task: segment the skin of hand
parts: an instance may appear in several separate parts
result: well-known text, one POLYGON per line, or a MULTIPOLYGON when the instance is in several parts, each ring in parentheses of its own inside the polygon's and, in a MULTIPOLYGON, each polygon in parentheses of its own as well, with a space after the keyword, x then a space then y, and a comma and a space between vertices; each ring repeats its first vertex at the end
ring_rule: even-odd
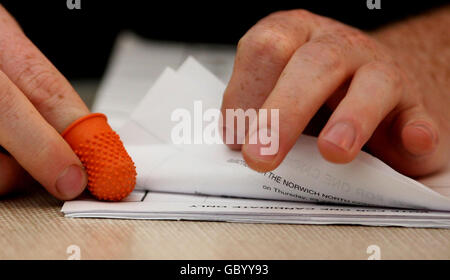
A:
POLYGON ((61 136, 60 133, 75 120, 89 113, 89 110, 69 83, 62 75, 25 35, 11 15, 0 4, 0 195, 10 192, 23 185, 29 184, 32 177, 48 190, 54 196, 63 200, 73 199, 83 191, 87 183, 87 176, 79 159, 61 136))
MULTIPOLYGON (((450 23, 450 8, 446 6, 436 11, 394 24, 371 34, 366 33, 333 20, 302 10, 276 12, 261 20, 244 35, 239 42, 232 76, 223 96, 222 113, 226 117, 226 109, 279 109, 279 151, 273 155, 261 155, 260 149, 263 143, 249 144, 248 140, 253 131, 247 131, 244 145, 228 144, 231 149, 241 149, 245 160, 252 169, 262 172, 273 170, 280 164, 310 121, 323 105, 329 108, 332 113, 318 136, 318 147, 325 160, 336 163, 347 163, 353 160, 364 145, 375 155, 399 171, 410 176, 421 176, 438 170, 449 162, 450 144, 450 36, 448 27, 450 23)), ((227 132, 237 134, 225 125, 222 132, 225 141, 227 132)))

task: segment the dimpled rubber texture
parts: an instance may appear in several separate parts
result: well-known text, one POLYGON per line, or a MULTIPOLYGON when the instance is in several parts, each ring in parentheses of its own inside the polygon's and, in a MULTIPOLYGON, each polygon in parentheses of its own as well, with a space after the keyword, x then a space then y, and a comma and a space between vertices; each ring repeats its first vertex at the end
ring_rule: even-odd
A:
POLYGON ((98 113, 93 113, 79 119, 70 125, 62 134, 64 138, 69 144, 81 161, 88 175, 88 189, 94 197, 100 200, 113 201, 118 201, 124 198, 133 191, 136 183, 136 169, 134 163, 124 147, 117 133, 109 126, 105 115, 98 113))

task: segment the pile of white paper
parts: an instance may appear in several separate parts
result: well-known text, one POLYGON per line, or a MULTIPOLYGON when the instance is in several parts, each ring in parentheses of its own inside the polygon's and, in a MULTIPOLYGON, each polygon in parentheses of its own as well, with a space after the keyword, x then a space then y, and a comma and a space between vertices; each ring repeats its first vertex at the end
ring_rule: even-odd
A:
MULTIPOLYGON (((200 144, 172 145, 171 131, 176 123, 170 119, 175 109, 184 108, 193 114, 192 124, 204 127, 211 122, 195 118, 194 107, 201 103, 202 111, 220 107, 221 97, 225 88, 224 83, 190 56, 177 70, 166 68, 150 89, 137 104, 126 121, 122 120, 118 131, 137 167, 138 174, 136 191, 122 202, 112 203, 96 201, 86 197, 65 203, 62 210, 67 217, 102 217, 106 218, 210 220, 219 221, 283 223, 385 225, 424 227, 450 227, 450 198, 432 190, 420 183, 398 173, 379 160, 362 151, 351 164, 341 165, 331 164, 323 159, 318 151, 315 138, 303 135, 281 165, 274 172, 258 173, 248 168, 239 151, 232 151, 222 144, 200 144)), ((128 99, 125 92, 121 99, 128 99)))

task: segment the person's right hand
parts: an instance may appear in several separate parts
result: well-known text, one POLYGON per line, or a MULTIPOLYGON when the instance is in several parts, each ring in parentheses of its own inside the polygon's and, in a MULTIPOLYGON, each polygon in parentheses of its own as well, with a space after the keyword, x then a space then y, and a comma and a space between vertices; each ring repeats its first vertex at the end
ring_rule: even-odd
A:
POLYGON ((54 196, 63 200, 73 199, 83 191, 87 183, 87 176, 79 159, 61 136, 60 133, 75 120, 89 113, 89 110, 69 83, 63 76, 26 36, 11 15, 0 4, 0 195, 7 193, 24 184, 28 173, 43 186, 54 196))
POLYGON ((354 160, 365 144, 370 152, 398 171, 409 176, 423 176, 440 170, 448 164, 450 157, 450 116, 448 112, 450 102, 448 67, 450 58, 447 38, 450 19, 450 9, 446 7, 436 12, 375 33, 367 33, 334 20, 302 10, 283 11, 274 13, 261 20, 242 37, 238 44, 233 73, 223 96, 222 113, 226 119, 234 120, 227 111, 255 109, 258 113, 258 126, 253 126, 256 120, 246 127, 245 139, 232 121, 223 127, 223 140, 233 149, 240 149, 249 167, 260 172, 272 171, 279 166, 305 129, 322 107, 332 112, 318 135, 317 146, 324 159, 334 163, 347 163, 354 160), (269 144, 254 140, 256 134, 272 138, 269 144), (269 112, 276 111, 273 123, 269 112), (263 151, 270 147, 269 154, 263 151))

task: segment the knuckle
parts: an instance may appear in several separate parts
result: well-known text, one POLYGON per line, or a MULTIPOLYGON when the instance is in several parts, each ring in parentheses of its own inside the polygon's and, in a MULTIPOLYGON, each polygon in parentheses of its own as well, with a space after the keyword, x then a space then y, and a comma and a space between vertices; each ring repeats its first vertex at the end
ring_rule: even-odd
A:
POLYGON ((305 50, 308 58, 308 62, 317 67, 323 72, 332 72, 337 71, 344 70, 345 65, 343 55, 342 47, 333 39, 328 38, 324 37, 325 38, 318 38, 305 50))
POLYGON ((0 112, 1 118, 3 118, 8 119, 8 115, 15 111, 16 105, 16 98, 14 98, 14 94, 16 94, 14 91, 12 83, 9 80, 4 73, 0 72, 0 112))
POLYGON ((368 36, 363 32, 357 29, 338 23, 337 22, 332 29, 333 34, 328 37, 334 37, 335 41, 339 41, 341 45, 345 46, 349 48, 356 48, 354 47, 363 48, 368 48, 370 49, 374 47, 375 42, 368 36))
POLYGON ((295 9, 293 10, 286 10, 274 12, 270 14, 265 18, 269 19, 273 19, 290 17, 294 17, 298 19, 307 19, 313 16, 314 15, 310 12, 304 9, 295 9))
POLYGON ((311 13, 305 10, 288 10, 286 11, 278 11, 270 14, 261 20, 244 35, 239 41, 237 47, 237 54, 238 58, 246 57, 249 59, 256 59, 277 64, 285 64, 301 44, 303 39, 299 39, 298 36, 293 36, 291 31, 295 30, 295 34, 308 34, 308 29, 304 22, 306 22, 312 17, 311 13))
POLYGON ((55 92, 57 92, 61 86, 57 76, 51 71, 46 70, 42 70, 36 74, 33 78, 33 82, 31 87, 33 98, 32 98, 34 103, 41 103, 53 97, 55 92))
POLYGON ((315 15, 307 10, 303 9, 296 9, 294 10, 289 11, 289 13, 299 18, 308 19, 315 15))
POLYGON ((266 60, 276 63, 285 63, 289 58, 295 49, 295 47, 289 38, 274 28, 260 27, 249 31, 247 34, 242 37, 238 44, 238 53, 245 54, 257 59, 265 61, 266 60))
POLYGON ((63 86, 57 73, 52 69, 48 67, 39 59, 31 55, 26 55, 17 71, 16 80, 18 84, 26 85, 24 89, 25 93, 36 107, 43 106, 52 100, 56 96, 63 86))
POLYGON ((400 89, 403 85, 403 81, 404 81, 402 72, 398 69, 395 65, 383 62, 378 61, 374 61, 364 66, 365 70, 371 74, 369 75, 374 75, 388 86, 394 89, 400 89))

